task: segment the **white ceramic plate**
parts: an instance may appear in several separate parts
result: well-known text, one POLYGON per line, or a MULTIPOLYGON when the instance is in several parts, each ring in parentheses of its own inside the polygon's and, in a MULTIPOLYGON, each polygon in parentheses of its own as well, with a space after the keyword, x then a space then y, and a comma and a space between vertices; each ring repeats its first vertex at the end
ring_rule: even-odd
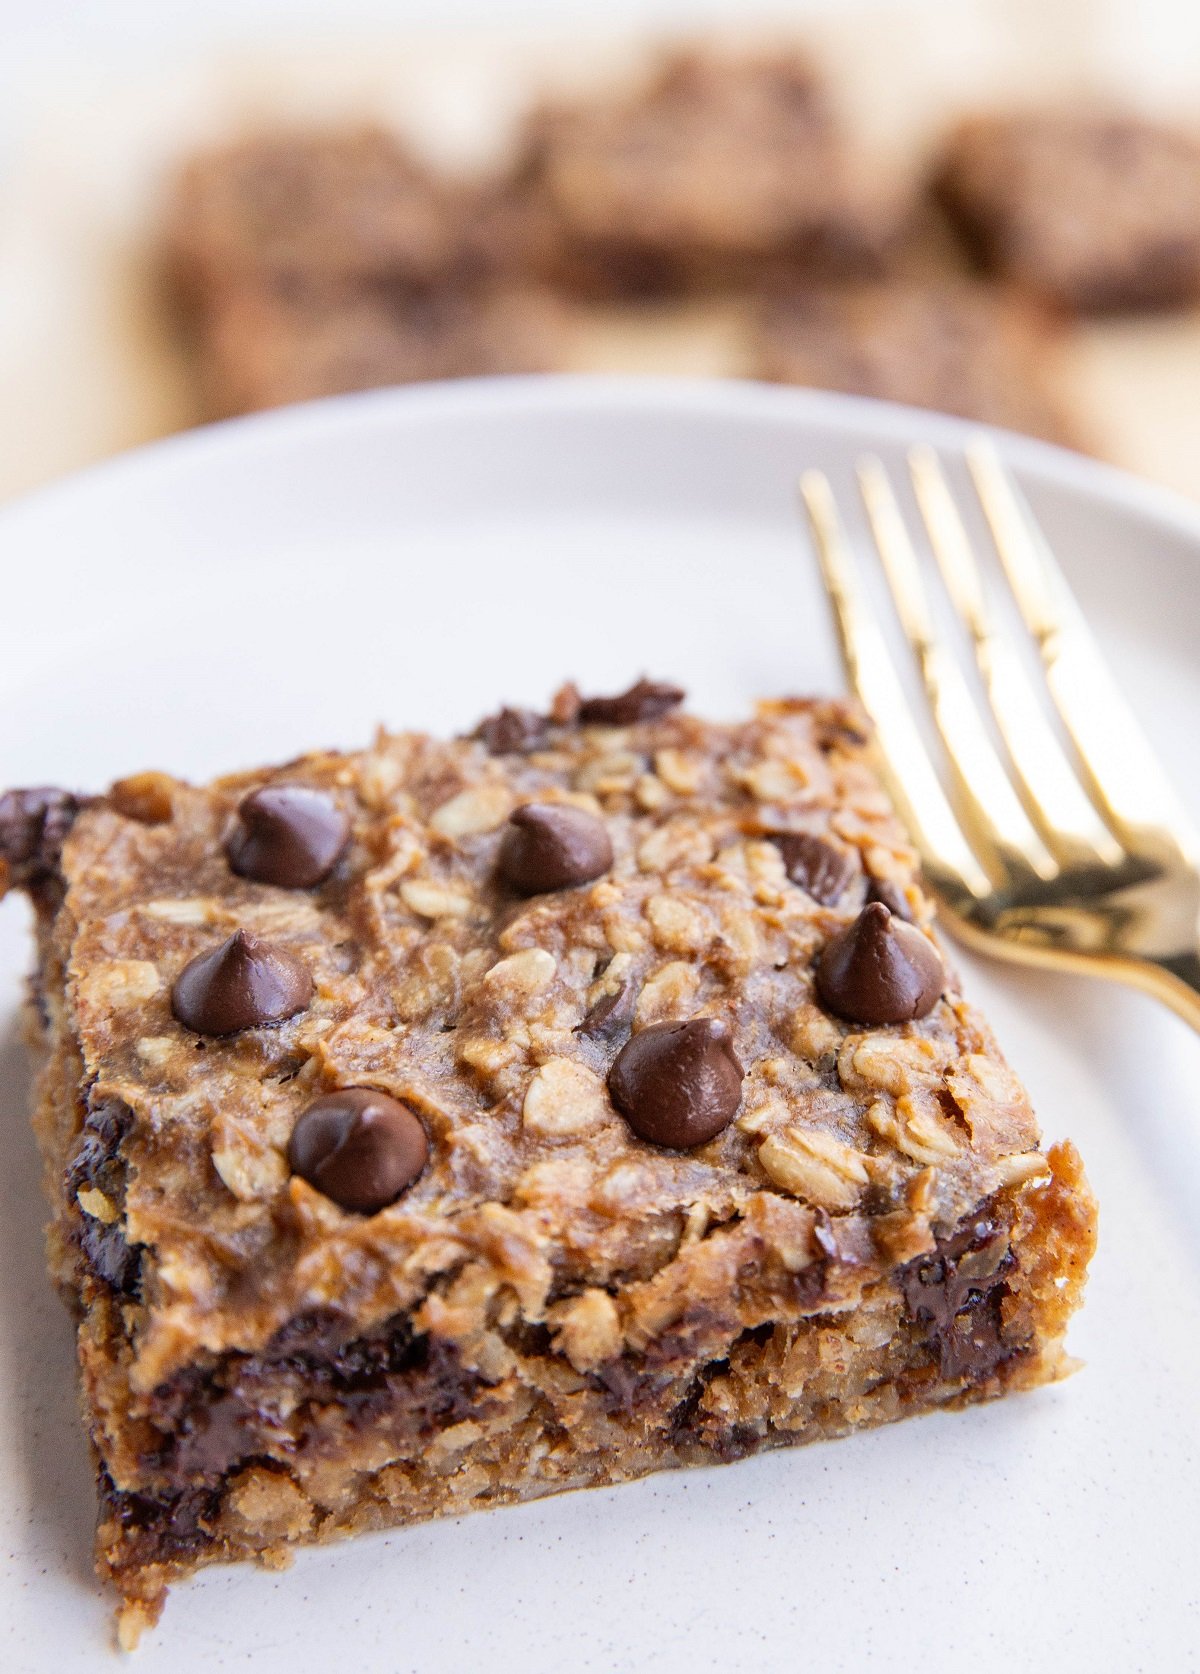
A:
MULTIPOLYGON (((830 396, 736 386, 533 379, 366 396, 202 432, 132 456, 0 513, 0 781, 92 785, 149 764, 197 775, 365 738, 377 722, 458 730, 501 700, 537 704, 568 674, 592 690, 615 689, 643 670, 685 681, 702 712, 738 714, 756 694, 841 688, 832 635, 792 497, 798 468, 819 463, 843 483, 864 446, 891 457, 915 437, 959 449, 965 431, 950 421, 830 396)), ((177 1590, 137 1666, 188 1674, 218 1670, 482 1671, 771 1669, 1186 1670, 1197 1666, 1200 1592, 1195 1554, 1200 1495, 1200 1042, 1148 999, 963 958, 966 978, 1031 1089, 1048 1133, 1078 1139, 1102 1203, 1102 1245, 1072 1345, 1088 1364, 1078 1377, 1048 1392, 790 1453, 426 1526, 303 1554, 287 1574, 220 1568, 177 1590)), ((16 1014, 28 949, 21 906, 0 912, 0 1089, 6 1122, 0 1174, 0 1545, 0 1661, 7 1670, 91 1669, 108 1644, 108 1604, 89 1575, 92 1480, 75 1416, 70 1330, 41 1270, 40 1207, 16 1014)), ((1200 514, 1109 470, 1015 440, 1006 445, 1132 702, 1198 816, 1200 514)))

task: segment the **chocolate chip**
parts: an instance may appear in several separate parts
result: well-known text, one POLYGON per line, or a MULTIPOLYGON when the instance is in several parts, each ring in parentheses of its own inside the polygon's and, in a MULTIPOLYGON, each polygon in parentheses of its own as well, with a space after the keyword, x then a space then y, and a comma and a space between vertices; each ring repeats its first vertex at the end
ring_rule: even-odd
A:
POLYGON ((344 1209, 371 1214, 391 1204, 421 1173, 430 1155, 428 1140, 422 1124, 411 1110, 387 1094, 361 1087, 338 1090, 319 1098, 299 1116, 288 1146, 288 1162, 292 1170, 344 1209))
POLYGON ((901 888, 889 880, 873 879, 868 890, 868 900, 881 903, 895 916, 909 923, 914 922, 914 916, 906 894, 901 888))
POLYGON ((506 884, 522 895, 533 895, 572 887, 594 880, 610 868, 614 860, 611 841, 604 823, 592 814, 567 804, 531 802, 516 809, 509 821, 500 847, 499 870, 506 884))
POLYGON ((686 693, 678 687, 641 678, 624 693, 613 697, 584 699, 578 707, 578 719, 581 723, 609 726, 624 726, 658 718, 683 702, 686 693))
POLYGON ((820 904, 830 906, 837 902, 858 870, 855 859, 849 852, 809 833, 770 833, 770 839, 781 852, 789 879, 808 893, 820 904))
POLYGON ((527 753, 539 747, 545 741, 548 725, 547 718, 531 710, 505 707, 480 722, 473 736, 482 741, 490 754, 527 753))
POLYGON ((713 1018, 700 1018, 650 1025, 631 1037, 614 1061, 607 1080, 613 1101, 636 1134, 652 1143, 679 1149, 701 1145, 722 1131, 734 1117, 741 1101, 743 1069, 735 1054, 728 1024, 713 1018))
POLYGON ((51 787, 36 787, 11 791, 0 797, 0 878, 7 874, 8 884, 27 888, 43 882, 56 872, 63 843, 82 805, 81 799, 66 791, 51 787))
POLYGON ((631 1024, 636 996, 633 984, 627 982, 621 984, 615 991, 601 997, 588 1011, 573 1032, 590 1038, 611 1039, 631 1024))
POLYGON ((946 978, 941 958, 927 937, 919 930, 893 916, 881 902, 867 904, 854 921, 827 944, 816 969, 817 993, 828 1010, 846 1019, 868 1025, 886 1025, 914 1020, 929 1014, 944 989, 946 978))
POLYGON ((333 870, 349 839, 350 821, 330 795, 299 784, 269 784, 246 796, 239 805, 236 823, 225 845, 230 867, 241 876, 286 888, 308 888, 321 882, 333 870))
POLYGON ((172 990, 172 1010, 181 1024, 199 1034, 221 1036, 262 1025, 282 1022, 308 1007, 313 995, 313 980, 307 964, 287 951, 240 929, 216 948, 192 960, 178 975, 172 990))

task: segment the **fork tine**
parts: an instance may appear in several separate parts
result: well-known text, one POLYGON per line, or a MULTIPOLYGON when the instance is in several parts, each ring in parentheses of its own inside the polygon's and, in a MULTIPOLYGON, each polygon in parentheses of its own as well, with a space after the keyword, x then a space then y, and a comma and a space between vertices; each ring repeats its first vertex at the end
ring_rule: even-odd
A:
POLYGON ((1079 784, 1075 771, 1058 741, 1010 643, 996 634, 985 598, 979 564, 938 457, 931 448, 919 447, 909 453, 909 470, 930 542, 949 596, 969 634, 992 713, 1029 806, 1055 850, 1071 865, 1115 867, 1123 860, 1123 852, 1079 784))
POLYGON ((985 901, 992 893, 991 881, 975 856, 947 800, 912 717, 884 639, 864 600, 827 476, 811 469, 803 475, 800 485, 851 685, 874 725, 879 742, 880 766, 894 801, 914 839, 930 882, 952 901, 985 901))
POLYGON ((1049 690, 1099 804, 1132 847, 1160 846, 1164 834, 1179 853, 1189 858, 1200 853, 1200 841, 1105 665, 1043 536, 992 445, 982 439, 967 450, 967 462, 1009 583, 1022 616, 1039 649, 1049 690))
POLYGON ((958 664, 936 637, 918 560, 885 469, 876 458, 861 462, 858 474, 863 500, 901 624, 919 666, 933 718, 953 773, 959 806, 969 829, 984 846, 995 851, 1004 867, 1048 879, 1059 873, 1058 864, 1031 823, 991 741, 958 664))

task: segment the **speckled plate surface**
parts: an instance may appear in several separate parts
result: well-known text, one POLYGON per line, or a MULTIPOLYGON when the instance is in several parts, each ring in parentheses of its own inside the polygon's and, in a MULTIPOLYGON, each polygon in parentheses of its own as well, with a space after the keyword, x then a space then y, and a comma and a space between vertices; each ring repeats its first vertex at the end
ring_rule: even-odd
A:
MULTIPOLYGON (((465 384, 360 397, 198 433, 129 457, 0 512, 4 649, 0 664, 0 783, 63 782, 85 788, 148 765, 197 777, 326 744, 357 744, 377 722, 458 730, 501 700, 537 704, 568 674, 592 689, 616 688, 643 669, 687 683, 698 710, 732 716, 758 694, 841 688, 833 640, 792 494, 798 468, 823 464, 842 484, 864 447, 891 457, 917 438, 958 450, 966 433, 951 421, 828 396, 742 386, 564 379, 465 384)), ((1187 1670, 1200 1667, 1200 1578, 1193 1558, 1200 1493, 1200 1041, 1146 999, 1078 980, 1029 974, 960 955, 965 980, 1031 1091, 1047 1132, 1078 1140, 1102 1204, 1101 1252, 1072 1343, 1086 1369, 1057 1388, 840 1442, 307 1551, 286 1574, 218 1568, 177 1589, 137 1661, 144 1674, 354 1667, 361 1674, 579 1670, 922 1669, 1187 1670)), ((109 1649, 109 1603, 90 1576, 91 1473, 75 1415, 70 1327, 42 1272, 38 1182, 16 1018, 29 941, 22 904, 0 909, 0 1271, 0 1662, 7 1671, 93 1669, 109 1649)), ((1113 665, 1191 809, 1200 818, 1194 732, 1200 708, 1200 512, 1103 468, 1015 439, 1006 445, 1113 665)))

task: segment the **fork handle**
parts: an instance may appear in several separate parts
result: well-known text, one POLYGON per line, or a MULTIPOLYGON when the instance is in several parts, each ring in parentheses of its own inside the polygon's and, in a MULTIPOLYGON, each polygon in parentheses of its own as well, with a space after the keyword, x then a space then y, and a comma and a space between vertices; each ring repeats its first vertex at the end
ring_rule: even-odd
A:
POLYGON ((1012 943, 983 930, 943 905, 942 914, 953 934, 970 948, 984 956, 1061 971, 1067 969, 1094 979, 1099 978, 1137 988, 1161 1001, 1200 1034, 1200 948, 1179 955, 1157 960, 1127 956, 1083 954, 1056 947, 1048 949, 1033 943, 1012 943))
POLYGON ((1138 962, 1130 970, 1131 980, 1165 1003, 1200 1033, 1200 950, 1175 957, 1151 962, 1138 962))

